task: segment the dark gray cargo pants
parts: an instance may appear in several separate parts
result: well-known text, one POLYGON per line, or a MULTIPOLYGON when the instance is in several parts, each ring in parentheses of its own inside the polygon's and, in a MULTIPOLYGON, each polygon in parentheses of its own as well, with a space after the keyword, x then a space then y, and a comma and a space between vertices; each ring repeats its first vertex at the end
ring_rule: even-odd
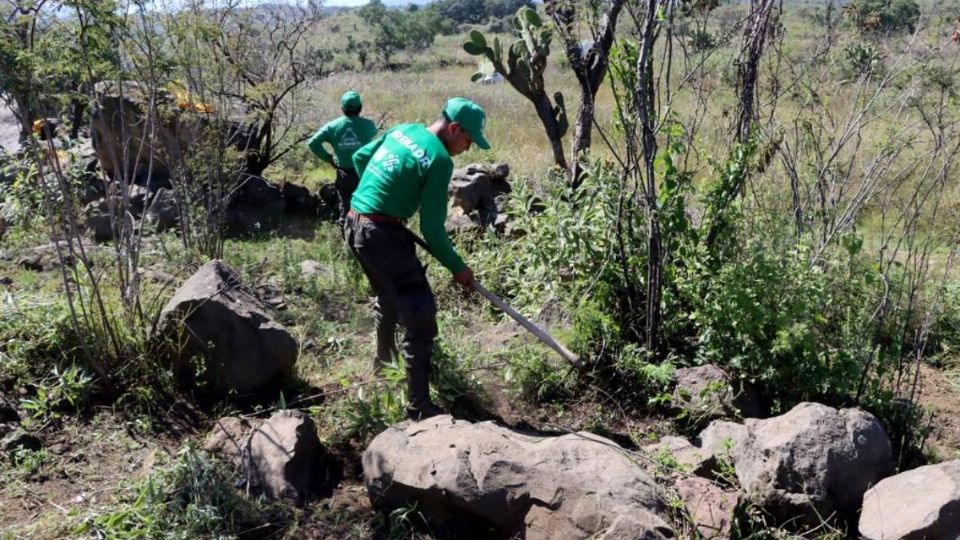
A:
POLYGON ((377 359, 379 363, 390 363, 397 355, 395 333, 398 323, 405 328, 402 347, 407 375, 409 401, 413 408, 422 410, 430 401, 428 384, 435 338, 437 334, 436 301, 425 275, 425 269, 417 257, 412 234, 400 222, 375 222, 349 215, 345 218, 344 233, 352 252, 358 260, 376 295, 375 314, 377 341, 377 359))
POLYGON ((338 167, 336 170, 336 176, 334 186, 337 192, 339 201, 339 223, 343 223, 350 208, 352 196, 359 184, 359 179, 356 171, 352 169, 343 169, 338 167))

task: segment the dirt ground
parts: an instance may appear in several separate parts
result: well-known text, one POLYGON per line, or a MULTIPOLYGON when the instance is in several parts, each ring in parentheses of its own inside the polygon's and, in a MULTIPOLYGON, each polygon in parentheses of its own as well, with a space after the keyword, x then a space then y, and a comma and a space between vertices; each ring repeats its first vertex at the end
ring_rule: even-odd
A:
POLYGON ((921 367, 921 379, 922 383, 920 401, 921 405, 930 409, 935 415, 932 421, 933 431, 929 440, 928 444, 938 458, 945 460, 954 459, 960 459, 960 369, 939 370, 925 365, 921 367))

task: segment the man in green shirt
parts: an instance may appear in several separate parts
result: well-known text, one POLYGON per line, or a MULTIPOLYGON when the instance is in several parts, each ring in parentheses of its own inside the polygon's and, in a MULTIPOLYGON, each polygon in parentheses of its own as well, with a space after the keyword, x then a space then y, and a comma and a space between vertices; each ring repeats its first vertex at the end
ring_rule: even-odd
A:
POLYGON ((377 343, 376 367, 392 362, 397 353, 394 335, 398 323, 406 329, 402 344, 408 383, 408 414, 414 421, 444 413, 430 399, 428 382, 437 328, 435 299, 425 275, 425 269, 416 255, 414 236, 403 223, 419 211, 421 232, 432 255, 452 273, 455 281, 468 289, 473 289, 473 273, 458 254, 446 233, 447 193, 453 169, 452 157, 465 151, 474 143, 482 149, 490 149, 484 135, 485 114, 481 107, 466 98, 451 98, 445 105, 441 117, 429 126, 418 124, 400 124, 356 152, 352 158, 361 178, 345 223, 345 235, 353 253, 361 265, 377 297, 375 308, 377 343))
POLYGON ((307 142, 308 146, 318 158, 336 167, 335 187, 340 201, 340 219, 341 225, 350 206, 350 199, 359 182, 352 160, 354 152, 374 138, 378 130, 374 122, 360 116, 362 109, 360 94, 352 90, 343 94, 341 101, 341 109, 344 115, 328 123, 319 129, 307 142), (329 144, 333 149, 335 157, 326 150, 323 144, 329 144))

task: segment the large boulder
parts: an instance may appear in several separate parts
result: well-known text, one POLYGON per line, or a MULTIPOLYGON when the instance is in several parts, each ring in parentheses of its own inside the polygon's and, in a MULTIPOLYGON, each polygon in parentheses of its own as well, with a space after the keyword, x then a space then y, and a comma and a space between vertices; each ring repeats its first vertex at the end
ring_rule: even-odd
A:
POLYGON ((249 479, 261 488, 268 497, 275 499, 285 498, 302 503, 312 493, 312 489, 319 477, 316 473, 320 471, 325 451, 319 440, 314 422, 301 411, 285 410, 276 413, 261 425, 253 430, 246 445, 245 463, 249 479))
POLYGON ((654 482, 626 452, 611 441, 586 432, 556 437, 529 436, 488 422, 474 424, 444 415, 417 423, 405 422, 389 428, 375 438, 363 455, 364 477, 372 504, 383 510, 415 504, 433 527, 461 538, 489 538, 491 534, 506 537, 515 535, 527 539, 658 539, 674 537, 666 519, 667 511, 654 482))
POLYGON ((229 202, 225 217, 227 229, 236 234, 252 234, 274 229, 278 226, 283 218, 286 208, 286 202, 279 187, 260 177, 248 175, 244 175, 233 196, 229 202))
POLYGON ((447 232, 455 233, 493 226, 502 233, 506 226, 506 215, 502 213, 504 197, 511 192, 511 187, 507 179, 510 171, 508 164, 472 164, 454 171, 449 185, 450 217, 447 222, 447 232))
POLYGON ((264 421, 255 419, 248 419, 237 417, 222 417, 216 421, 211 431, 205 439, 201 449, 215 454, 239 468, 244 462, 244 458, 248 453, 248 447, 252 430, 259 427, 264 421))
POLYGON ((298 354, 298 343, 286 329, 272 318, 254 296, 242 288, 238 274, 221 260, 214 260, 202 266, 179 288, 160 313, 159 333, 167 346, 174 370, 181 379, 193 379, 199 372, 208 385, 221 392, 235 392, 242 395, 255 393, 272 385, 291 371, 298 354))
POLYGON ((835 409, 818 403, 801 403, 784 415, 768 419, 746 421, 746 434, 731 447, 731 455, 739 482, 749 499, 779 521, 800 527, 819 524, 822 517, 835 514, 844 519, 853 519, 860 507, 866 490, 893 472, 894 464, 890 442, 882 426, 873 415, 858 409, 835 409))
POLYGON ((761 417, 761 409, 759 395, 753 386, 734 379, 721 368, 711 363, 703 366, 679 369, 674 374, 675 386, 672 399, 673 406, 683 411, 688 421, 696 425, 705 423, 717 418, 761 417))
MULTIPOLYGON (((135 82, 125 81, 121 84, 114 82, 99 82, 95 88, 97 104, 93 111, 91 136, 97 157, 104 171, 113 180, 121 179, 148 187, 152 191, 164 187, 170 187, 171 170, 188 161, 188 156, 197 156, 196 148, 210 139, 211 129, 217 129, 216 135, 224 144, 241 152, 256 147, 257 131, 234 121, 210 122, 207 114, 197 114, 196 104, 187 99, 178 98, 174 93, 157 89, 153 92, 135 82), (156 108, 152 111, 147 110, 151 104, 156 108), (148 116, 159 121, 147 121, 148 116)), ((233 164, 227 164, 224 169, 233 169, 233 164)))
POLYGON ((659 442, 643 447, 645 451, 660 462, 665 462, 675 468, 674 473, 680 475, 691 474, 703 477, 711 477, 716 464, 715 454, 711 451, 703 449, 683 437, 668 436, 663 438, 659 442))
POLYGON ((960 459, 917 468, 883 480, 865 493, 859 525, 860 534, 868 540, 884 540, 895 539, 912 540, 935 539, 960 539, 960 459))
POLYGON ((692 477, 677 480, 674 485, 681 500, 684 504, 689 519, 703 540, 716 540, 729 538, 735 518, 740 496, 738 492, 724 489, 709 480, 703 478, 692 477))
POLYGON ((156 231, 163 231, 175 227, 179 224, 180 216, 180 208, 174 192, 168 188, 161 188, 155 193, 150 202, 149 206, 144 214, 145 221, 150 223, 156 231))

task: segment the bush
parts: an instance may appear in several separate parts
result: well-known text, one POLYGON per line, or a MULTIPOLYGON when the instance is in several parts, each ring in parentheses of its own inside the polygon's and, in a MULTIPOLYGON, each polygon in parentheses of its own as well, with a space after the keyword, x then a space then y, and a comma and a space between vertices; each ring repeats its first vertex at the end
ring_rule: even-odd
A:
POLYGON ((856 393, 864 358, 870 358, 872 347, 863 332, 871 305, 867 300, 880 293, 877 276, 855 258, 839 254, 822 265, 810 265, 810 252, 803 249, 783 250, 775 236, 746 239, 737 249, 737 255, 713 271, 695 267, 680 274, 677 284, 678 295, 687 309, 674 311, 674 316, 689 319, 697 341, 696 363, 715 363, 748 380, 761 384, 767 391, 767 395, 787 408, 798 401, 821 399, 836 400, 856 393))
POLYGON ((860 30, 871 33, 914 32, 920 16, 920 8, 915 0, 853 0, 843 8, 846 16, 860 30))

